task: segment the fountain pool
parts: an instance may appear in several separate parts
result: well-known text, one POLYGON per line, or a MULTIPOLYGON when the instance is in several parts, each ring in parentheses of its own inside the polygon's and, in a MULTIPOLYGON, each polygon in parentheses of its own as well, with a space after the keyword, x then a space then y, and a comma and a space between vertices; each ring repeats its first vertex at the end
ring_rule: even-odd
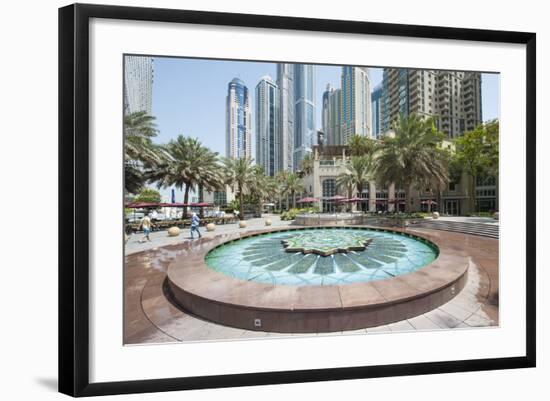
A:
POLYGON ((438 254, 437 247, 426 240, 394 232, 376 231, 372 229, 356 228, 321 228, 319 229, 305 229, 263 234, 225 243, 211 250, 205 258, 207 266, 216 271, 241 280, 280 285, 340 285, 391 278, 415 271, 435 260, 438 254))

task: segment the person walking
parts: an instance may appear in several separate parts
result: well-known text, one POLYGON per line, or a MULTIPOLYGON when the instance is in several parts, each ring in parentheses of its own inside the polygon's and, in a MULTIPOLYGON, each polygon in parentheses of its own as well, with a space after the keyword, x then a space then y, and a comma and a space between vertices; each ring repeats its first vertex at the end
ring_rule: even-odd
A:
POLYGON ((149 215, 145 215, 141 221, 140 225, 143 230, 144 236, 139 240, 139 244, 147 241, 151 242, 151 240, 149 236, 151 229, 152 223, 151 219, 149 215))
POLYGON ((191 239, 195 239, 194 238, 193 234, 195 230, 196 231, 198 235, 199 239, 200 238, 202 237, 200 232, 199 229, 200 219, 195 212, 192 214, 191 225, 190 233, 191 235, 191 239))

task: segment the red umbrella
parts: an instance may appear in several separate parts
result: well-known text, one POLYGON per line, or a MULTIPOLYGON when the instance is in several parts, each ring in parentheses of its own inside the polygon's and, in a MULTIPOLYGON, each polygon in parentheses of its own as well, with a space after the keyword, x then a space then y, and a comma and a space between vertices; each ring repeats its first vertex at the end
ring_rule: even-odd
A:
POLYGON ((148 208, 159 207, 160 205, 159 203, 153 202, 131 202, 127 204, 126 203, 126 208, 148 208))
POLYGON ((365 202, 369 200, 370 199, 366 198, 353 197, 342 201, 345 202, 352 203, 359 202, 365 202))
POLYGON ((318 199, 310 197, 306 197, 298 200, 296 203, 310 203, 317 202, 318 200, 318 199))
POLYGON ((192 205, 188 203, 187 203, 160 203, 159 206, 164 207, 187 207, 192 205))
POLYGON ((212 205, 209 203, 204 202, 201 202, 197 203, 191 203, 190 207, 207 207, 212 205))
POLYGON ((347 198, 345 197, 340 195, 336 195, 334 196, 325 198, 325 200, 341 201, 342 200, 347 198))

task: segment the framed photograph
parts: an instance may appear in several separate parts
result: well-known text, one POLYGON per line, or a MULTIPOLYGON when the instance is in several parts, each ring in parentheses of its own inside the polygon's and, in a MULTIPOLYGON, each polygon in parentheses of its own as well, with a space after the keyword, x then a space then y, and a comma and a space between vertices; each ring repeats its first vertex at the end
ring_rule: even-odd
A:
POLYGON ((161 9, 76 4, 59 9, 59 391, 74 396, 83 396, 535 367, 535 98, 535 33, 161 9))

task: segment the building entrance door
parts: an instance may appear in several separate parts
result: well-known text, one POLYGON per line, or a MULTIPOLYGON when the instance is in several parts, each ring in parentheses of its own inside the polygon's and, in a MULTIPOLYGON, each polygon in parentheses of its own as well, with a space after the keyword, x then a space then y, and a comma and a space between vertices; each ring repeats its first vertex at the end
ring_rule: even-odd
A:
POLYGON ((459 215, 460 213, 460 204, 458 200, 446 200, 445 203, 445 213, 451 215, 459 215))

